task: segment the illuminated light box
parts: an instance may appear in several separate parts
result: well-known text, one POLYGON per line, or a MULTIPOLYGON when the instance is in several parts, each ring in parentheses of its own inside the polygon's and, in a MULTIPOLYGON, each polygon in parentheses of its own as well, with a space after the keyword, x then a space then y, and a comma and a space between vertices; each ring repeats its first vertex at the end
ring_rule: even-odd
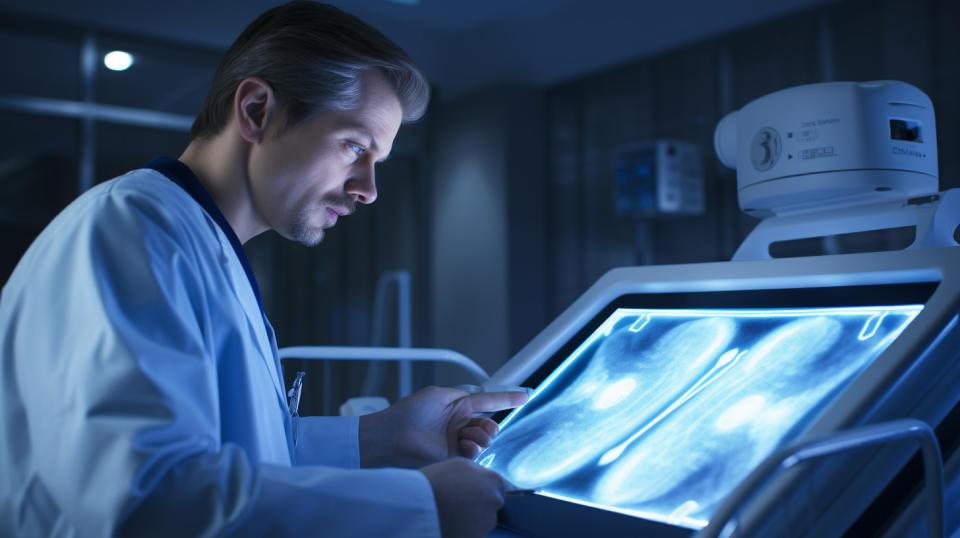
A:
POLYGON ((924 307, 912 305, 773 309, 672 309, 618 308, 537 387, 529 402, 506 417, 493 444, 477 458, 480 464, 497 471, 519 487, 538 490, 541 495, 692 529, 702 528, 721 501, 765 457, 806 430, 835 397, 895 339, 924 307))

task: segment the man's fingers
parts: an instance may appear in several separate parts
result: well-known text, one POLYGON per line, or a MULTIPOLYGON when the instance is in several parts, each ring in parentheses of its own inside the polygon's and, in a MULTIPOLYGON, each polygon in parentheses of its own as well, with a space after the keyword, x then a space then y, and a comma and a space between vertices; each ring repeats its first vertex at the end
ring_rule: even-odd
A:
POLYGON ((471 460, 481 453, 481 448, 473 440, 462 438, 458 440, 458 444, 460 455, 471 460))
POLYGON ((499 427, 497 423, 491 419, 484 417, 474 417, 469 420, 466 426, 469 427, 478 427, 483 429, 489 436, 494 437, 499 433, 499 427))
POLYGON ((494 412, 514 408, 523 404, 528 400, 528 396, 526 392, 516 391, 506 391, 502 392, 488 392, 473 394, 464 397, 464 400, 469 400, 474 412, 494 412))
POLYGON ((484 448, 489 447, 492 442, 493 437, 488 432, 481 428, 476 426, 470 427, 463 428, 460 432, 460 439, 470 440, 477 444, 479 447, 484 448))

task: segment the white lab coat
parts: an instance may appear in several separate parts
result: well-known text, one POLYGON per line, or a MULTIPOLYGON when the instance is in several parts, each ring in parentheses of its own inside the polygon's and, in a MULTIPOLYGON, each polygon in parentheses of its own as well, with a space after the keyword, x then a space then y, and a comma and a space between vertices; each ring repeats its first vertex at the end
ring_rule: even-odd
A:
POLYGON ((76 200, 50 224, 26 253, 3 290, 0 302, 0 388, 0 536, 216 535, 439 536, 439 524, 430 484, 418 470, 346 468, 358 467, 357 418, 302 418, 294 449, 272 330, 265 322, 242 266, 222 229, 187 192, 155 170, 140 169, 98 186, 76 200))

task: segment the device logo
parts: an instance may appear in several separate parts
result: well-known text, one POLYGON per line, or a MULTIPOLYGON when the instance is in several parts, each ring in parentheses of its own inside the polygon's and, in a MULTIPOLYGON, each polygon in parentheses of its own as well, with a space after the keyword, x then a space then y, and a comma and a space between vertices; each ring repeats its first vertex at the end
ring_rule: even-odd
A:
POLYGON ((759 130, 754 136, 751 145, 751 160, 754 167, 757 171, 763 172, 772 168, 779 158, 781 151, 781 140, 780 136, 776 130, 770 127, 766 127, 759 130))

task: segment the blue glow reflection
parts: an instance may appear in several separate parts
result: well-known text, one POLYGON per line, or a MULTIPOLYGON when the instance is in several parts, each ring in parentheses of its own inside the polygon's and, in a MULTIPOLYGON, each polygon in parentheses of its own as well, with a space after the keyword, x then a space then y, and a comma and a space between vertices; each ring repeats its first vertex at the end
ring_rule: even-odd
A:
POLYGON ((618 309, 538 387, 528 403, 508 416, 492 446, 478 457, 480 464, 498 471, 519 487, 539 489, 551 496, 693 528, 703 527, 718 504, 764 457, 808 427, 836 395, 901 333, 923 306, 747 310, 680 310, 618 309))

